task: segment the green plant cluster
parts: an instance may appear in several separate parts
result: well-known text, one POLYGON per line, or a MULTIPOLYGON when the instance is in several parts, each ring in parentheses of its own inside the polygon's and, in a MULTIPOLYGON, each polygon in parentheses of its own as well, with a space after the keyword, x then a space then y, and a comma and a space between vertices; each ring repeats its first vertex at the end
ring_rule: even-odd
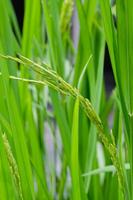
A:
POLYGON ((24 0, 24 15, 22 32, 20 29, 14 9, 11 0, 0 0, 0 92, 1 96, 0 101, 0 200, 15 200, 19 199, 28 200, 54 200, 108 200, 133 200, 133 77, 133 60, 132 56, 133 48, 133 23, 132 0, 125 1, 121 0, 112 1, 106 0, 47 0, 24 0), (106 44, 109 51, 109 55, 116 85, 110 95, 107 94, 104 78, 104 65, 106 44), (75 23, 78 23, 77 33, 76 46, 73 32, 75 28, 75 23))

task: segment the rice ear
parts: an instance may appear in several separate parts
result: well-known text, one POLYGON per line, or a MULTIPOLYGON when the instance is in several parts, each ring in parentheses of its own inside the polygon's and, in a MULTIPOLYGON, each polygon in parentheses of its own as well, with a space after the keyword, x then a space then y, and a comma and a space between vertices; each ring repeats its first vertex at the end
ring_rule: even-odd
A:
POLYGON ((17 164, 12 152, 10 145, 7 138, 6 134, 4 133, 2 136, 3 142, 5 149, 8 161, 10 168, 11 173, 14 180, 15 184, 18 189, 19 196, 21 200, 23 200, 22 190, 21 186, 20 177, 17 164))

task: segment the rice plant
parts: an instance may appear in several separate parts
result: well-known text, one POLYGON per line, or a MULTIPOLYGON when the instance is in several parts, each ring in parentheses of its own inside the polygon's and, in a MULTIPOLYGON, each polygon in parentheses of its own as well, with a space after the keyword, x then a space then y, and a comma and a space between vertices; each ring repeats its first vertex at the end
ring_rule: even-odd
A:
POLYGON ((46 0, 24 0, 24 13, 23 22, 20 26, 13 2, 10 0, 0 0, 0 92, 1 96, 0 101, 0 200, 12 199, 65 200, 133 200, 133 78, 133 61, 132 57, 133 31, 133 16, 132 8, 133 4, 131 0, 124 1, 122 0, 111 1, 107 0, 46 0), (105 72, 107 62, 105 62, 107 49, 108 49, 115 85, 109 94, 107 89, 108 79, 105 83, 105 72))

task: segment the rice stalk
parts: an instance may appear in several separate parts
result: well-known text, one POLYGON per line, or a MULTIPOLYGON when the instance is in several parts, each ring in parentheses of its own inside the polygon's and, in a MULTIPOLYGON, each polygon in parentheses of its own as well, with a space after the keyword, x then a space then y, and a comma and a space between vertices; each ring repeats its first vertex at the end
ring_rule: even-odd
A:
POLYGON ((90 101, 82 96, 77 88, 75 88, 68 83, 54 71, 46 64, 45 65, 46 68, 45 68, 38 64, 23 56, 19 55, 19 58, 17 58, 10 56, 6 56, 0 55, 2 57, 6 59, 11 59, 9 60, 15 61, 22 64, 27 67, 32 69, 36 72, 40 74, 41 74, 45 84, 46 84, 50 87, 60 92, 63 94, 71 96, 75 99, 79 98, 79 102, 85 113, 92 123, 94 123, 98 131, 98 135, 101 141, 104 145, 109 154, 112 161, 115 167, 116 167, 118 178, 119 183, 124 194, 124 178, 121 164, 120 163, 117 152, 117 148, 114 142, 110 142, 109 138, 105 135, 105 133, 103 125, 100 118, 99 117, 95 111, 90 101))
POLYGON ((74 0, 65 0, 63 3, 61 11, 60 21, 60 25, 61 33, 64 34, 67 30, 69 28, 71 19, 72 17, 74 6, 74 0))
POLYGON ((11 148, 5 133, 2 135, 2 137, 3 141, 7 157, 11 172, 12 175, 16 186, 17 187, 19 196, 21 200, 23 200, 22 190, 21 185, 19 173, 18 169, 17 164, 13 155, 12 152, 11 148))

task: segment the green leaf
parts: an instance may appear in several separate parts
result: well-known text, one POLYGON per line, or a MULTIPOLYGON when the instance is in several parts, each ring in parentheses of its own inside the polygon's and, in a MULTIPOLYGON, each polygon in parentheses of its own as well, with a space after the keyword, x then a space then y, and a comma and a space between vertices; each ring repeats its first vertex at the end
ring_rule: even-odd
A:
POLYGON ((79 101, 78 96, 75 102, 74 110, 73 115, 72 134, 71 139, 71 169, 72 185, 72 198, 73 200, 75 199, 80 200, 82 199, 81 195, 80 186, 80 179, 81 179, 80 175, 79 164, 79 159, 78 157, 79 153, 78 144, 78 140, 79 136, 78 138, 79 130, 78 132, 79 126, 79 101))

